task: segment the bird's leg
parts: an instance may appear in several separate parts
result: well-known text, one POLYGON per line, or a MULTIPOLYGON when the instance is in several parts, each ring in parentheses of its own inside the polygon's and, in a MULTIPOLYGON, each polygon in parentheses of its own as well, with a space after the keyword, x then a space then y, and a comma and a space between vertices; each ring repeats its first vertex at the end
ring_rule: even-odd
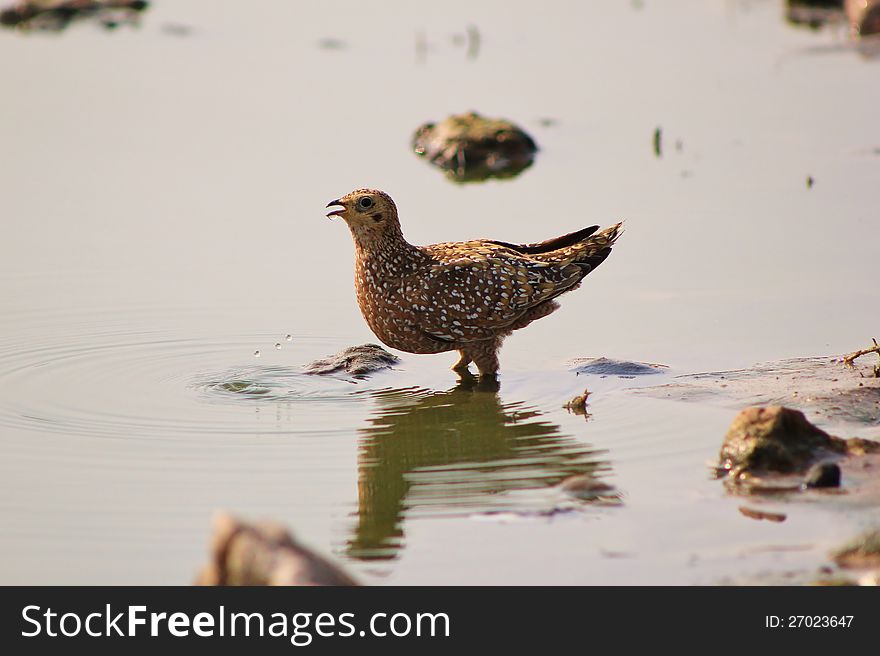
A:
POLYGON ((474 362, 479 370, 481 376, 493 377, 497 374, 499 367, 499 363, 497 353, 500 346, 500 340, 494 339, 476 343, 469 352, 474 362))
POLYGON ((472 359, 468 353, 463 349, 459 351, 461 355, 458 361, 453 365, 452 369, 460 373, 467 372, 469 364, 472 362, 472 359))

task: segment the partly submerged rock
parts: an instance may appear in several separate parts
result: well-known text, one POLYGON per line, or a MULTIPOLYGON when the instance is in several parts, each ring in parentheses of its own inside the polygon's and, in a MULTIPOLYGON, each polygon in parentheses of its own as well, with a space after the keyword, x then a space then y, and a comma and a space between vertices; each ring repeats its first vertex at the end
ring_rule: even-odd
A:
POLYGON ((457 182, 482 181, 491 178, 508 178, 516 176, 532 164, 537 147, 533 139, 519 127, 507 120, 486 118, 473 112, 451 116, 438 123, 425 123, 417 129, 412 140, 412 146, 416 154, 425 157, 433 164, 446 171, 448 177, 457 182))
POLYGON ((268 523, 253 524, 240 521, 225 513, 216 515, 209 564, 197 575, 196 584, 218 586, 354 586, 359 584, 337 566, 300 544, 280 524, 268 523))
POLYGON ((841 567, 857 569, 880 568, 880 529, 873 529, 865 532, 835 551, 831 555, 835 562, 841 567))
POLYGON ((788 474, 802 472, 818 460, 835 456, 862 455, 867 452, 880 452, 880 443, 856 438, 846 440, 832 436, 810 423, 801 411, 779 406, 746 408, 737 415, 728 431, 721 449, 719 459, 719 471, 727 473, 734 478, 744 479, 774 473, 788 474))
POLYGON ((865 37, 880 34, 880 0, 845 0, 844 5, 846 17, 849 22, 852 35, 855 37, 865 37))
POLYGON ((24 31, 62 31, 75 21, 88 20, 96 22, 107 29, 113 29, 123 24, 136 25, 141 13, 149 7, 149 2, 141 0, 31 0, 18 2, 0 11, 0 24, 24 31))
POLYGON ((586 408, 588 399, 591 393, 588 389, 585 389, 583 393, 574 397, 563 406, 567 410, 571 413, 587 417, 588 418, 590 416, 586 408))
POLYGON ((399 358, 376 344, 366 344, 358 346, 349 347, 329 357, 317 360, 305 366, 305 372, 309 374, 328 374, 344 372, 357 376, 364 376, 390 367, 400 362, 399 358))
POLYGON ((579 375, 585 374, 596 375, 603 377, 614 376, 625 378, 662 373, 668 370, 667 365, 649 363, 635 362, 617 360, 604 357, 596 358, 577 358, 568 362, 569 366, 579 375))

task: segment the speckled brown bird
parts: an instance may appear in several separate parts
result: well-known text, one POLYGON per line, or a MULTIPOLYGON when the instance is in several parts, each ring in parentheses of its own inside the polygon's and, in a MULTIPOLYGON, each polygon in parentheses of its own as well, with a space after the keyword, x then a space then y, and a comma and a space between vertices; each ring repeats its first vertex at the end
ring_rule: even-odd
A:
POLYGON ((407 352, 421 354, 457 350, 462 355, 452 369, 463 373, 472 361, 483 376, 495 376, 499 367, 497 353, 505 336, 559 309, 555 297, 577 288, 584 277, 605 260, 622 230, 621 222, 597 233, 598 225, 539 243, 517 244, 485 239, 418 246, 408 243, 402 233, 395 203, 384 191, 361 188, 327 204, 327 208, 340 206, 326 215, 345 219, 355 242, 356 293, 360 309, 371 330, 387 346, 407 352))

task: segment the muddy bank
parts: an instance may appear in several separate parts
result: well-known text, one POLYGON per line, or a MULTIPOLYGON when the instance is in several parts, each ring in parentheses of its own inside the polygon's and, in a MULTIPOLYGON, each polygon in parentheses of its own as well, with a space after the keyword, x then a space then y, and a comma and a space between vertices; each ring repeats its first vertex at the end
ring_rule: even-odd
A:
POLYGON ((750 369, 702 373, 678 376, 670 384, 633 390, 632 393, 670 400, 706 403, 736 408, 753 405, 776 405, 800 409, 811 419, 824 425, 847 424, 857 425, 859 433, 867 437, 880 436, 880 378, 873 377, 873 363, 856 360, 853 366, 846 366, 841 357, 812 357, 760 364, 750 369))

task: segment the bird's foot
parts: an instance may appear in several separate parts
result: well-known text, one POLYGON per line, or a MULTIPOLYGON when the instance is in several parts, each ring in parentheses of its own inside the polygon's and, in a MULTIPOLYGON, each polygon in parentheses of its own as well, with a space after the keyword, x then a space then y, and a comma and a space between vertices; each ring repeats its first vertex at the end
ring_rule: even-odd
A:
POLYGON ((458 372, 459 374, 466 373, 470 374, 469 366, 472 361, 468 356, 462 355, 458 361, 452 366, 452 370, 458 372))

